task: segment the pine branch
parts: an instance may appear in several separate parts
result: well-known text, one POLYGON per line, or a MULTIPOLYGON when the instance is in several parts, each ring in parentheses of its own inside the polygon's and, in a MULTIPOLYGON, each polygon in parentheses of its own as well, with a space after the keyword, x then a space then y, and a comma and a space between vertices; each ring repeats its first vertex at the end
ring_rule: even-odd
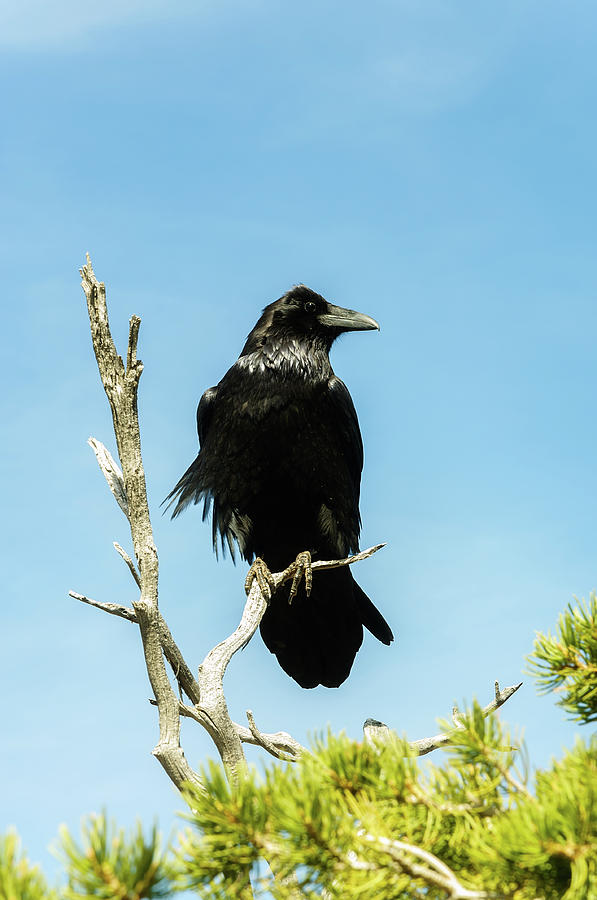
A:
POLYGON ((588 602, 578 601, 576 605, 569 604, 566 611, 560 615, 556 635, 537 633, 532 654, 527 658, 530 674, 535 675, 541 693, 556 691, 560 694, 557 702, 576 720, 586 724, 597 721, 597 595, 592 593, 588 602))

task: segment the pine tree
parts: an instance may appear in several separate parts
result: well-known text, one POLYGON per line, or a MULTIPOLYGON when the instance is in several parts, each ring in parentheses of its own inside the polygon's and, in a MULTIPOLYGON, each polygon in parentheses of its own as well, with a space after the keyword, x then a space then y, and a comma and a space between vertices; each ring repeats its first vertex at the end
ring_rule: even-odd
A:
MULTIPOLYGON (((176 849, 162 850, 155 827, 146 838, 140 825, 128 836, 100 815, 86 821, 80 844, 63 828, 58 853, 65 864, 67 885, 58 892, 49 888, 42 874, 23 855, 14 831, 0 839, 0 900, 80 900, 89 896, 128 900, 167 897, 184 888, 212 900, 234 900, 267 895, 281 900, 301 898, 358 898, 362 900, 434 900, 438 898, 508 898, 512 900, 597 900, 597 736, 580 741, 549 768, 530 777, 523 744, 496 719, 474 704, 453 723, 446 764, 421 767, 407 742, 390 733, 383 738, 355 742, 342 735, 321 735, 297 762, 272 765, 261 774, 254 768, 232 783, 221 766, 211 762, 202 771, 202 789, 188 786, 188 824, 176 849)), ((556 636, 538 634, 528 662, 541 690, 557 690, 559 704, 580 722, 589 723, 597 719, 597 600, 593 594, 588 602, 569 607, 560 618, 556 636)))
MULTIPOLYGON (((220 767, 211 764, 202 773, 206 791, 188 790, 191 824, 178 853, 186 883, 207 898, 244 897, 247 874, 252 873, 255 895, 268 893, 277 898, 307 897, 410 898, 506 897, 515 900, 595 900, 597 896, 597 737, 578 742, 562 759, 530 780, 524 747, 494 716, 485 717, 476 703, 460 719, 448 749, 448 764, 421 770, 407 744, 396 737, 374 745, 327 735, 294 765, 274 765, 262 776, 252 769, 238 785, 228 783, 220 767), (258 867, 263 857, 269 861, 278 878, 258 867)), ((579 721, 591 723, 597 716, 597 602, 594 596, 569 608, 560 618, 558 636, 538 634, 529 663, 541 690, 558 690, 560 704, 579 721)))

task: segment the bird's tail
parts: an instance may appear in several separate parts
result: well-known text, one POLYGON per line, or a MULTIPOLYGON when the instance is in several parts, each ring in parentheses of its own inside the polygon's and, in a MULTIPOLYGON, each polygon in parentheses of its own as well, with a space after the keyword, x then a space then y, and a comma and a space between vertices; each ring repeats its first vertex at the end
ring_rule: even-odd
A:
MULTIPOLYGON (((179 480, 175 486, 162 502, 162 505, 166 504, 164 512, 170 509, 174 503, 175 505, 172 514, 172 518, 176 517, 191 503, 195 504, 205 499, 206 493, 203 487, 200 475, 200 461, 198 455, 179 480)), ((205 508, 203 518, 205 519, 206 513, 205 508)))
POLYGON ((346 680, 363 639, 363 625, 379 640, 388 645, 393 639, 393 634, 384 618, 354 580, 348 567, 314 573, 311 595, 307 597, 302 584, 292 604, 288 603, 288 585, 275 593, 262 620, 260 628, 263 640, 270 651, 275 654, 282 668, 303 688, 311 688, 321 684, 327 687, 337 687, 346 680))
POLYGON ((362 623, 369 631, 372 635, 385 645, 389 645, 393 640, 393 634, 387 622, 369 598, 360 587, 353 578, 353 592, 361 618, 362 623))

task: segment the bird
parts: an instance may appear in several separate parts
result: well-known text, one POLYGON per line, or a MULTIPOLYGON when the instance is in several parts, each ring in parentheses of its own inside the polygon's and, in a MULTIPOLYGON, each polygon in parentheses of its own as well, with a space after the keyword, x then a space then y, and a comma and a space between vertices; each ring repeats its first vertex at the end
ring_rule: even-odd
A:
POLYGON ((359 504, 363 446, 357 415, 348 388, 333 372, 329 355, 333 343, 343 332, 379 330, 378 322, 367 315, 332 304, 301 283, 264 308, 238 358, 217 385, 205 391, 196 410, 200 452, 166 498, 175 518, 190 504, 203 503, 203 520, 211 513, 214 551, 228 549, 234 561, 236 548, 251 567, 247 581, 284 570, 294 560, 294 584, 273 588, 259 628, 264 642, 286 673, 303 688, 338 687, 347 679, 363 638, 363 626, 386 646, 394 640, 389 624, 353 578, 349 565, 312 573, 311 559, 342 559, 358 551, 361 522, 359 504))

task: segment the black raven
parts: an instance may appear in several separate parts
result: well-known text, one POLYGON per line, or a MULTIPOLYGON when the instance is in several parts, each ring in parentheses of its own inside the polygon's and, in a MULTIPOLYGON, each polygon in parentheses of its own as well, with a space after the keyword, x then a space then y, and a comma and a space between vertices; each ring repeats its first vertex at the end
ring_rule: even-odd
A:
MULTIPOLYGON (((359 498, 363 448, 357 416, 349 392, 330 367, 329 352, 333 341, 343 332, 379 328, 371 317, 331 304, 304 285, 296 286, 264 309, 236 362, 217 385, 205 391, 196 410, 200 452, 167 499, 175 501, 174 517, 189 504, 203 500, 203 519, 212 510, 213 543, 217 554, 218 537, 234 558, 234 542, 247 562, 260 557, 271 572, 284 570, 300 553, 299 563, 309 572, 309 554, 322 559, 342 558, 357 551, 360 528, 359 498)), ((282 668, 303 687, 337 687, 347 678, 363 637, 363 625, 386 645, 394 639, 388 624, 354 579, 348 566, 315 573, 309 593, 309 578, 289 591, 287 585, 275 591, 260 626, 263 640, 282 668)))

